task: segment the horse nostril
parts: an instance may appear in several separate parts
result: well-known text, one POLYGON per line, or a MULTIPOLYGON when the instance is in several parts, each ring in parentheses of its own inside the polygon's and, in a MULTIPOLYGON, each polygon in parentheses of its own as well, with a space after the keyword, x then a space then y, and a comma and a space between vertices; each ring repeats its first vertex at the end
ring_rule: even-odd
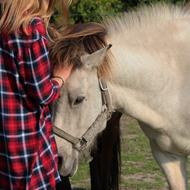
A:
POLYGON ((73 103, 73 105, 77 105, 82 103, 85 99, 85 97, 83 96, 78 96, 73 103))

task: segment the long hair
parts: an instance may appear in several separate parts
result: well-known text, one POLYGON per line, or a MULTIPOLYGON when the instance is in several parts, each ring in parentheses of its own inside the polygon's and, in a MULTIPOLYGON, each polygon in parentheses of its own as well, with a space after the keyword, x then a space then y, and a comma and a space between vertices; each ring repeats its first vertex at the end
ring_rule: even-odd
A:
MULTIPOLYGON (((25 33, 27 33, 27 28, 31 21, 33 17, 39 17, 43 20, 47 27, 49 23, 50 18, 53 12, 53 8, 55 4, 56 0, 4 0, 4 1, 1 6, 2 6, 2 12, 0 20, 0 32, 2 32, 11 33, 16 31, 20 28, 22 28, 25 33)), ((62 3, 64 11, 68 10, 64 7, 71 1, 69 0, 62 0, 63 3, 62 3)), ((66 14, 63 15, 66 16, 66 14)))
POLYGON ((39 17, 43 19, 46 25, 47 24, 48 24, 50 16, 52 15, 53 5, 55 1, 56 0, 47 0, 49 1, 41 0, 29 0, 31 1, 25 0, 5 0, 5 1, 2 5, 3 10, 2 15, 0 21, 0 31, 2 32, 11 33, 16 31, 21 27, 25 32, 27 31, 27 27, 31 21, 33 17, 39 17))
POLYGON ((97 141, 97 146, 91 153, 93 159, 90 163, 91 185, 91 190, 120 190, 119 186, 121 170, 121 164, 120 143, 120 119, 122 114, 119 112, 114 112, 111 118, 107 123, 106 129, 98 136, 97 141))

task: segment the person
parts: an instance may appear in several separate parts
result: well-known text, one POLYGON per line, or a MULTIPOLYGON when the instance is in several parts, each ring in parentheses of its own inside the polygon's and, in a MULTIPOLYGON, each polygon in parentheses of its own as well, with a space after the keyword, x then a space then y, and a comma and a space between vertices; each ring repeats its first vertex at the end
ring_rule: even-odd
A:
POLYGON ((57 161, 58 159, 56 145, 52 129, 52 123, 49 109, 49 105, 60 96, 60 90, 69 76, 72 70, 72 66, 70 65, 55 69, 53 73, 51 71, 51 66, 48 54, 48 34, 46 29, 53 9, 54 0, 1 0, 0 32, 0 189, 7 190, 34 190, 41 189, 52 190, 56 188, 56 183, 60 182, 60 177, 58 171, 57 161))

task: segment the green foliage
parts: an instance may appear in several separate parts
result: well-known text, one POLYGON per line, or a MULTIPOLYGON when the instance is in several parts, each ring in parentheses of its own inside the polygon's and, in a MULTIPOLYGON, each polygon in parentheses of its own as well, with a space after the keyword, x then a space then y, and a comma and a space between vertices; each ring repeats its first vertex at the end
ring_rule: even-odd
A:
POLYGON ((70 9, 70 13, 72 18, 75 22, 84 22, 95 21, 99 21, 104 17, 110 15, 115 15, 115 14, 124 10, 124 6, 125 4, 120 0, 98 0, 94 1, 90 0, 76 0, 78 1, 74 1, 74 2, 70 9))
MULTIPOLYGON (((100 21, 107 16, 112 16, 118 13, 119 12, 128 11, 142 5, 148 5, 160 2, 163 2, 177 4, 183 4, 189 2, 190 0, 73 0, 72 4, 70 7, 70 15, 71 23, 86 22, 96 21, 100 21)), ((52 18, 52 22, 56 23, 56 22, 62 23, 63 21, 59 18, 63 18, 63 17, 58 10, 58 8, 56 8, 54 16, 52 18)))
POLYGON ((148 5, 153 4, 159 2, 164 2, 176 4, 177 3, 184 3, 187 1, 183 0, 98 0, 94 1, 90 0, 75 0, 70 8, 70 12, 71 16, 73 22, 84 22, 95 21, 99 21, 107 16, 114 15, 118 13, 118 12, 127 11, 141 5, 148 5))

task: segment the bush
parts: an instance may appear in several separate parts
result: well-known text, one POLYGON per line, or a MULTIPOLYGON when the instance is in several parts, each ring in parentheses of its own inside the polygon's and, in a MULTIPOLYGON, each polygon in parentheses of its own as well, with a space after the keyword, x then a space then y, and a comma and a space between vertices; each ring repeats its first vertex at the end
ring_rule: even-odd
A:
POLYGON ((101 19, 109 15, 115 15, 115 14, 124 10, 124 3, 120 0, 98 0, 94 1, 90 0, 78 0, 77 2, 76 0, 70 8, 70 12, 71 16, 75 23, 76 22, 81 22, 98 21, 103 20, 101 19))
MULTIPOLYGON (((107 16, 112 16, 118 13, 119 12, 127 11, 141 5, 145 5, 153 4, 159 2, 164 2, 176 4, 184 3, 188 1, 189 0, 73 0, 73 2, 71 6, 70 7, 70 15, 71 23, 86 22, 96 21, 100 21, 107 16)), ((54 17, 52 19, 54 23, 57 19, 58 20, 62 22, 58 9, 56 9, 54 17)))

